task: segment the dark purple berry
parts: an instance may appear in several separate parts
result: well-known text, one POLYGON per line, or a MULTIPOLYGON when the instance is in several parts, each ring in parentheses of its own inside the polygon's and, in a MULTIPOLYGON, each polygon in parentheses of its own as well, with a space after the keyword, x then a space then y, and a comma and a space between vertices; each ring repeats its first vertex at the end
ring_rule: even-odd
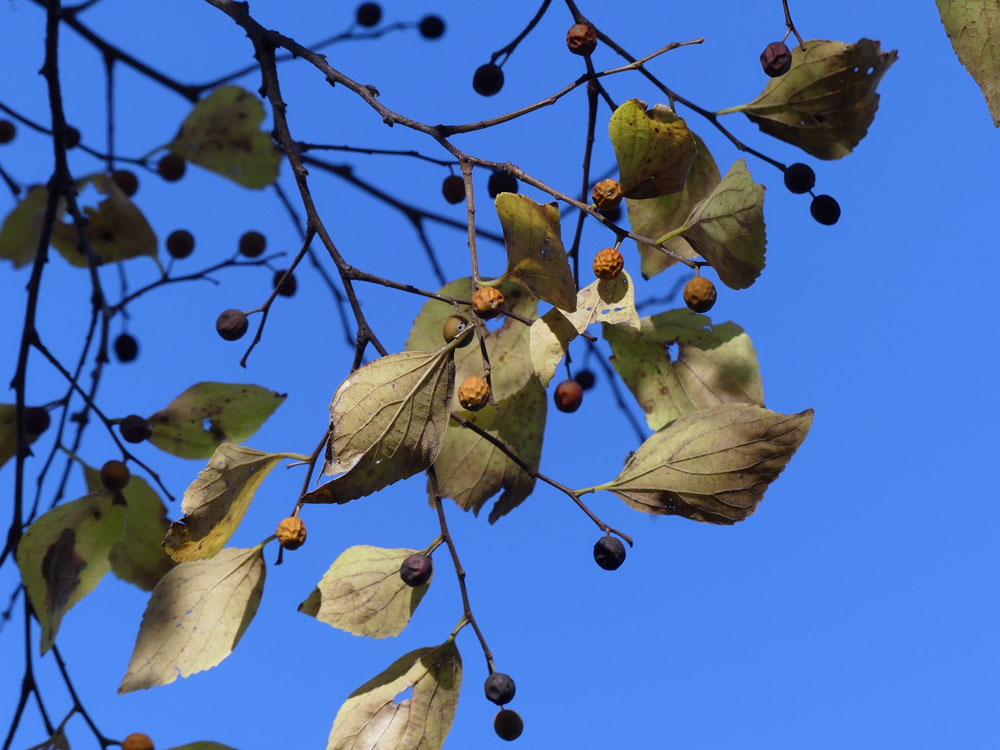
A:
POLYGON ((194 248, 195 242, 191 233, 186 230, 176 230, 169 235, 166 241, 166 249, 171 256, 176 259, 182 259, 188 257, 192 252, 194 248))
POLYGON ((259 232, 252 230, 242 235, 239 241, 239 251, 244 257, 253 258, 260 256, 264 252, 266 245, 266 238, 259 232))
POLYGON ((151 431, 148 424, 145 419, 138 415, 130 415, 121 420, 119 428, 123 438, 130 443, 140 443, 151 436, 151 431))
POLYGON ((502 69, 498 66, 492 63, 486 63, 478 68, 475 72, 473 80, 473 87, 476 92, 483 96, 492 96, 498 93, 502 89, 504 82, 504 75, 502 69))
POLYGON ((13 140, 16 134, 16 126, 9 120, 3 119, 5 120, 0 120, 0 144, 7 143, 13 140))
POLYGON ((518 193, 518 182, 516 178, 504 172, 492 172, 488 182, 488 190, 489 194, 492 198, 496 198, 501 192, 514 193, 518 193))
POLYGON ((427 39, 436 39, 441 37, 444 33, 445 29, 445 25, 442 19, 435 15, 429 15, 420 20, 419 27, 420 34, 427 39))
POLYGON ((600 567, 606 570, 615 570, 622 565, 625 559, 626 553, 625 547, 621 541, 615 537, 609 536, 604 536, 594 546, 594 559, 600 567))
POLYGON ((494 728, 497 735, 502 739, 508 741, 512 741, 518 738, 523 732, 523 721, 517 712, 509 709, 503 709, 496 714, 494 721, 494 728))
POLYGON ((357 7, 356 13, 356 19, 358 24, 365 27, 372 27, 378 24, 382 16, 382 9, 377 3, 371 2, 366 2, 357 7))
POLYGON ((49 426, 51 421, 48 411, 43 407, 30 407, 25 410, 25 429, 29 435, 41 435, 49 426))
POLYGON ((760 61, 764 71, 769 77, 777 77, 786 74, 792 65, 792 56, 787 46, 782 42, 771 42, 760 55, 760 61))
POLYGON ((249 324, 247 316, 242 311, 235 309, 227 309, 220 314, 217 319, 216 326, 217 332, 224 340, 233 341, 240 339, 246 332, 249 324))
POLYGON ((579 371, 574 378, 574 379, 584 391, 591 389, 594 385, 596 380, 595 375, 591 370, 584 369, 579 371))
POLYGON ((138 180, 136 175, 132 172, 128 170, 114 170, 111 175, 112 179, 127 197, 131 197, 137 192, 138 186, 138 180))
POLYGON ((816 177, 812 168, 805 164, 801 163, 795 163, 786 168, 784 175, 784 184, 789 191, 796 194, 801 194, 809 192, 815 185, 816 177))
POLYGON ((515 694, 515 684, 513 680, 509 675, 503 673, 495 672, 488 676, 484 685, 485 694, 488 700, 496 704, 501 706, 510 702, 513 698, 515 694))
POLYGON ((464 180, 461 176, 455 175, 450 175, 444 179, 442 186, 442 194, 449 203, 456 204, 465 200, 465 185, 464 180))
POLYGON ((273 284, 279 295, 290 297, 294 295, 297 289, 297 282, 293 274, 289 273, 286 275, 286 270, 279 270, 275 272, 273 279, 273 284))
POLYGON ((810 210, 811 214, 816 221, 825 225, 833 225, 839 220, 841 212, 839 205, 835 199, 831 196, 823 194, 815 197, 810 206, 810 210))
POLYGON ((182 178, 186 170, 186 164, 183 158, 173 153, 168 153, 160 159, 157 165, 157 171, 162 178, 170 182, 176 181, 182 178))
POLYGON ((433 565, 431 557, 427 555, 419 553, 415 553, 404 560, 400 567, 400 576, 404 583, 412 587, 418 587, 424 585, 431 577, 433 570, 433 565))
POLYGON ((114 343, 114 350, 120 362, 127 363, 136 359, 138 351, 138 344, 135 338, 125 332, 117 337, 114 343))
POLYGON ((71 126, 67 126, 64 132, 64 144, 66 149, 73 149, 79 144, 81 137, 79 130, 71 126))

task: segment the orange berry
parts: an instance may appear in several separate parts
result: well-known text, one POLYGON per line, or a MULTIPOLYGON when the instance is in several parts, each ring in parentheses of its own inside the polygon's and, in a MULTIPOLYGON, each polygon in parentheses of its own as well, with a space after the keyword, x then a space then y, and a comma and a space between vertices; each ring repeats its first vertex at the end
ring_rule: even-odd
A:
POLYGON ((605 179, 597 183, 592 190, 592 198, 598 210, 602 212, 610 211, 619 206, 623 196, 619 182, 612 179, 605 179))
POLYGON ((599 251, 596 255, 593 262, 593 270, 596 277, 602 280, 611 280, 617 277, 623 269, 624 261, 620 252, 614 248, 606 248, 599 251))
POLYGON ((122 744, 122 750, 154 750, 154 746, 152 740, 148 735, 141 733, 132 733, 126 737, 122 744))
POLYGON ((290 516, 282 520, 277 527, 276 534, 280 544, 284 549, 291 550, 297 549, 303 545, 306 539, 306 528, 304 523, 298 516, 290 516))
POLYGON ((686 283, 683 294, 684 301, 691 310, 697 313, 705 313, 713 307, 717 298, 716 288, 710 280, 704 277, 697 276, 686 283))
POLYGON ((491 319, 500 314, 504 301, 504 296, 498 289, 491 287, 481 287, 475 291, 472 297, 472 306, 474 310, 482 319, 487 320, 491 319))
POLYGON ((490 386, 484 378, 476 376, 472 376, 465 379, 460 386, 458 390, 458 398, 462 407, 470 411, 476 411, 482 408, 488 403, 490 395, 490 386))

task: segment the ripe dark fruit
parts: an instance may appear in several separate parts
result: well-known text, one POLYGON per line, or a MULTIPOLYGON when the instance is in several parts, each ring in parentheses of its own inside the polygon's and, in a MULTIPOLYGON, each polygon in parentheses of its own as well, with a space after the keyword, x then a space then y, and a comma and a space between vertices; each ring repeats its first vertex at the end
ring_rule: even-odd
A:
POLYGON ((606 570, 615 570, 621 566, 625 559, 626 555, 626 551, 624 545, 617 537, 605 536, 598 540, 594 547, 594 559, 600 567, 606 570))
POLYGON ((510 702, 513 698, 515 694, 515 684, 513 680, 509 675, 503 673, 495 672, 488 676, 484 685, 485 694, 488 700, 496 704, 501 706, 510 702))
POLYGON ((400 576, 404 583, 412 587, 418 587, 424 585, 431 577, 433 570, 433 565, 431 557, 420 553, 416 553, 406 558, 401 565, 400 570, 400 576))
POLYGON ((244 257, 253 258, 260 256, 264 251, 266 247, 266 238, 259 232, 252 230, 242 235, 239 241, 239 251, 244 257))
POLYGON ((575 412, 581 405, 583 396, 583 389, 581 385, 574 380, 565 380, 558 384, 554 392, 554 401, 557 408, 561 411, 567 413, 575 412))
POLYGON ((686 305, 693 311, 697 313, 704 313, 709 311, 714 305, 717 299, 717 292, 713 283, 705 277, 698 276, 688 281, 684 289, 683 295, 686 305))
POLYGON ((498 93, 502 89, 504 82, 504 75, 502 69, 498 66, 492 63, 486 63, 478 68, 475 72, 473 80, 473 87, 476 92, 483 96, 492 96, 498 93))
POLYGON ((306 539, 306 528, 304 523, 298 516, 290 516, 282 520, 277 527, 276 531, 276 535, 280 544, 283 548, 291 551, 297 549, 303 545, 306 539))
POLYGON ((285 278, 286 270, 280 270, 275 272, 273 279, 273 284, 279 295, 290 297, 294 295, 297 289, 297 282, 294 276, 290 272, 285 278))
POLYGON ((157 165, 157 171, 163 179, 172 182, 182 178, 186 170, 186 164, 183 158, 173 153, 168 153, 160 159, 157 165))
POLYGON ((370 2, 366 2, 357 7, 356 13, 356 19, 358 24, 365 27, 372 27, 378 24, 382 16, 382 8, 376 3, 370 2))
POLYGON ((569 51, 575 54, 584 56, 589 55, 593 52, 596 47, 597 41, 597 33, 595 28, 588 24, 582 23, 571 26, 567 33, 566 42, 569 51))
POLYGON ((25 410, 25 429, 29 435, 40 435, 49 427, 51 420, 47 409, 40 407, 31 407, 25 410))
POLYGON ((508 741, 512 741, 518 738, 523 732, 523 721, 517 712, 509 709, 503 709, 496 714, 494 721, 494 728, 497 735, 502 739, 508 741))
POLYGON ((787 46, 782 42, 771 42, 760 55, 760 61, 763 69, 766 74, 771 77, 777 77, 786 74, 792 65, 792 56, 787 46))
POLYGON ((442 19, 435 15, 429 15, 420 20, 419 27, 420 34, 427 39, 436 39, 441 37, 444 33, 445 29, 445 25, 442 19))
POLYGON ((195 242, 192 234, 186 230, 176 230, 169 235, 166 241, 166 247, 169 254, 176 259, 181 259, 185 258, 191 254, 194 248, 195 242))
POLYGON ((504 172, 494 172, 490 177, 488 183, 488 190, 489 194, 492 198, 496 198, 501 192, 518 193, 518 183, 516 178, 504 172))
POLYGON ((133 196, 137 192, 138 186, 138 180, 136 175, 132 172, 128 170, 114 170, 111 175, 112 179, 125 195, 129 197, 133 196))
POLYGON ((7 143, 13 140, 16 134, 16 126, 10 121, 5 119, 0 121, 0 143, 7 143))
POLYGON ((787 189, 791 192, 797 194, 807 193, 814 187, 816 179, 813 169, 807 165, 802 163, 796 163, 789 166, 784 173, 784 183, 787 189))
POLYGON ((130 477, 130 473, 128 468, 124 462, 116 460, 108 460, 102 467, 100 473, 101 480, 106 489, 114 491, 118 491, 122 489, 129 483, 130 477))
POLYGON ((442 182, 442 194, 449 203, 456 204, 465 200, 465 185, 464 180, 461 176, 455 175, 450 175, 442 182))
POLYGON ((462 336, 458 347, 464 347, 471 343, 474 337, 474 328, 470 326, 468 320, 460 316, 450 316, 445 322, 443 326, 442 333, 445 342, 449 343, 457 337, 462 336))
POLYGON ((122 420, 119 426, 123 439, 130 443, 140 443, 151 436, 151 431, 145 419, 138 415, 129 415, 122 420))
POLYGON ((242 311, 235 309, 227 309, 221 313, 217 319, 216 326, 217 332, 224 340, 233 341, 240 339, 246 332, 249 324, 247 316, 242 311))
POLYGON ((810 206, 810 210, 811 214, 816 221, 825 225, 833 225, 839 220, 841 213, 839 205, 835 199, 831 196, 823 194, 815 197, 810 206))
POLYGON ((138 344, 135 338, 125 332, 117 337, 114 343, 114 348, 119 361, 125 363, 130 362, 136 359, 138 351, 138 344))
POLYGON ((132 733, 122 742, 121 750, 154 750, 154 746, 150 737, 142 733, 132 733))
POLYGON ((596 379, 593 371, 584 369, 579 371, 574 378, 574 379, 584 391, 591 389, 594 385, 596 379))
POLYGON ((67 126, 64 132, 64 144, 66 149, 73 149, 79 144, 81 137, 79 130, 71 126, 67 126))
POLYGON ((621 213, 622 213, 620 205, 612 209, 608 210, 603 210, 599 209, 599 213, 610 219, 608 220, 614 223, 618 223, 621 217, 621 213))

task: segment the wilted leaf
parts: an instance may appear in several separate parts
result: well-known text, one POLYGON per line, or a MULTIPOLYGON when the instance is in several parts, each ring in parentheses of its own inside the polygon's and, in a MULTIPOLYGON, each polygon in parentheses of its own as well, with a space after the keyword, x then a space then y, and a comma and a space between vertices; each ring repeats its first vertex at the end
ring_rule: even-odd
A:
POLYGON ((299 605, 298 610, 332 626, 354 634, 377 638, 395 636, 402 632, 430 585, 430 581, 419 587, 412 587, 403 582, 399 572, 404 559, 419 551, 411 549, 389 549, 361 545, 350 547, 341 554, 323 576, 311 594, 299 605))
POLYGON ((647 112, 646 103, 632 98, 619 106, 612 116, 609 125, 609 133, 619 166, 621 190, 627 199, 649 199, 677 192, 682 189, 697 152, 695 141, 684 121, 665 105, 656 105, 647 112))
POLYGON ((726 110, 725 113, 741 111, 765 133, 794 145, 819 159, 839 159, 850 153, 865 136, 874 118, 880 98, 876 91, 881 78, 898 57, 896 51, 881 53, 880 42, 863 38, 854 44, 822 40, 806 41, 807 52, 797 46, 792 52, 792 67, 785 75, 770 80, 762 93, 752 102, 726 110))
MULTIPOLYGON (((11 260, 17 269, 33 261, 38 248, 48 196, 48 192, 45 186, 36 185, 30 188, 25 196, 6 217, 0 229, 0 258, 11 260)), ((65 199, 60 199, 57 206, 56 221, 62 216, 65 210, 65 199)))
POLYGON ((609 483, 596 488, 611 490, 634 509, 653 514, 677 514, 693 520, 718 524, 731 524, 743 520, 755 511, 767 487, 781 472, 805 438, 812 421, 812 409, 791 415, 776 413, 755 405, 728 403, 705 410, 688 413, 647 439, 635 452, 619 476, 609 483))
POLYGON ((256 613, 262 594, 266 572, 261 545, 248 549, 226 548, 212 558, 180 563, 170 570, 157 584, 147 605, 127 671, 118 690, 119 694, 174 682, 178 676, 184 677, 216 666, 232 652, 256 613))
POLYGON ((255 385, 202 382, 190 387, 177 397, 164 409, 151 416, 147 421, 152 432, 149 441, 161 449, 175 456, 192 459, 209 458, 221 442, 241 443, 251 437, 284 400, 286 396, 255 385))
POLYGON ((685 308, 642 318, 639 332, 622 326, 604 326, 604 334, 613 352, 612 363, 645 412, 650 429, 657 430, 685 413, 731 402, 763 404, 763 389, 753 344, 742 328, 731 322, 712 326, 708 317, 694 313, 685 308), (677 359, 672 361, 668 346, 676 343, 678 347, 677 359))
POLYGON ((510 193, 502 193, 496 197, 496 208, 501 225, 508 256, 508 265, 503 277, 521 284, 540 299, 568 311, 574 311, 576 286, 560 235, 560 214, 556 203, 539 204, 526 196, 510 193))
POLYGON ((634 284, 628 272, 622 271, 618 277, 612 280, 596 280, 578 293, 576 312, 567 314, 557 309, 551 310, 531 325, 530 344, 531 358, 535 372, 543 385, 548 385, 554 374, 571 341, 593 323, 606 323, 610 325, 622 325, 639 330, 639 316, 635 309, 634 284))
POLYGON ((457 706, 462 670, 461 658, 454 640, 450 638, 437 648, 421 648, 404 655, 380 674, 354 691, 338 712, 328 741, 327 750, 440 750, 451 726, 457 706), (412 695, 397 702, 398 696, 412 687, 412 695))
POLYGON ((122 536, 125 508, 113 493, 103 490, 58 506, 36 519, 26 531, 17 548, 17 559, 22 579, 42 629, 40 646, 43 654, 49 650, 65 613, 94 589, 110 568, 109 551, 122 536))
POLYGON ((242 520, 257 490, 269 472, 282 460, 290 457, 308 461, 307 457, 286 453, 269 453, 224 442, 218 447, 206 466, 184 493, 182 504, 183 517, 171 524, 163 542, 166 552, 176 561, 188 561, 212 557, 223 548, 242 520))
POLYGON ((265 117, 263 105, 254 95, 236 86, 226 86, 218 89, 197 104, 182 124, 178 134, 169 145, 171 151, 194 163, 228 178, 248 188, 263 188, 273 183, 277 177, 281 157, 270 136, 258 128, 265 117))
POLYGON ((325 473, 342 475, 304 496, 305 503, 342 503, 371 494, 395 482, 422 471, 432 464, 440 451, 449 416, 449 408, 454 390, 455 368, 452 348, 443 348, 435 352, 407 351, 383 357, 351 373, 337 389, 330 406, 332 435, 327 445, 325 473))
MULTIPOLYGON (((16 432, 16 404, 0 404, 0 469, 11 458, 16 454, 17 445, 16 432)), ((29 445, 38 439, 38 435, 26 434, 29 445)))
POLYGON ((954 50, 960 61, 972 76, 984 94, 995 126, 1000 127, 1000 4, 993 0, 936 0, 941 19, 954 50))

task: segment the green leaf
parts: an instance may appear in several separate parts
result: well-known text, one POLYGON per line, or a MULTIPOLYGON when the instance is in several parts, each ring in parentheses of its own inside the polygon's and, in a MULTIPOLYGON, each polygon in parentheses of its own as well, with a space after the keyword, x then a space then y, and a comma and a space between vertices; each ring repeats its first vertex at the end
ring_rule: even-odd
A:
MULTIPOLYGON (((37 185, 30 188, 25 196, 6 217, 0 229, 0 258, 11 260, 17 269, 33 261, 38 248, 48 197, 47 187, 37 185)), ((65 211, 65 199, 60 199, 57 206, 56 218, 57 222, 65 211)))
MULTIPOLYGON (((708 196, 721 179, 718 168, 706 145, 697 135, 692 133, 697 147, 697 155, 689 172, 683 188, 680 192, 646 200, 627 199, 627 213, 633 233, 650 238, 658 238, 683 225, 695 205, 708 196)), ((641 260, 641 271, 643 278, 649 279, 677 262, 674 258, 658 249, 637 242, 641 260)), ((683 236, 674 236, 664 243, 668 249, 684 257, 693 258, 698 254, 683 236)))
POLYGON ((254 95, 236 86, 224 86, 198 103, 182 124, 178 134, 169 145, 170 150, 185 159, 228 178, 241 185, 250 188, 263 188, 273 183, 277 177, 281 155, 268 134, 258 129, 265 116, 263 105, 254 95))
POLYGON ((655 431, 686 413, 732 402, 763 404, 763 388, 753 344, 741 327, 731 322, 712 326, 710 319, 684 308, 641 319, 639 332, 620 326, 604 326, 604 335, 613 352, 612 363, 645 412, 649 427, 655 431), (667 346, 678 344, 677 360, 672 360, 667 346))
POLYGON ((342 475, 304 496, 302 501, 314 503, 342 503, 371 494, 395 482, 422 471, 432 464, 440 451, 449 416, 449 406, 454 392, 455 370, 452 345, 436 351, 407 351, 383 357, 351 373, 337 389, 330 407, 332 436, 327 445, 325 473, 342 475))
MULTIPOLYGON (((0 469, 11 458, 16 454, 17 445, 16 432, 16 404, 0 404, 0 469)), ((30 446, 39 436, 27 434, 27 440, 30 446)))
POLYGON ((119 694, 174 682, 178 676, 184 677, 216 666, 233 651, 256 613, 262 594, 266 573, 262 545, 247 549, 226 548, 210 559, 182 562, 171 569, 157 584, 147 605, 127 671, 118 690, 119 694))
POLYGON ((240 524, 257 490, 269 472, 282 460, 288 458, 308 460, 306 457, 288 453, 268 453, 224 442, 215 451, 208 463, 184 493, 182 504, 183 517, 171 524, 162 543, 166 551, 174 561, 188 561, 212 557, 222 549, 240 524))
POLYGON ((236 750, 233 748, 223 744, 211 741, 197 741, 169 749, 171 750, 236 750))
POLYGON ((977 83, 985 96, 994 125, 1000 128, 1000 4, 993 0, 936 0, 942 21, 953 48, 960 61, 977 83))
POLYGON ((728 403, 708 409, 688 413, 647 439, 634 453, 619 476, 611 482, 592 489, 606 489, 615 493, 634 509, 653 514, 674 514, 698 521, 717 524, 732 524, 745 519, 755 511, 767 487, 781 472, 806 437, 813 418, 812 409, 793 415, 780 414, 755 405, 728 403))
POLYGON ((622 325, 639 330, 639 316, 635 309, 634 282, 625 270, 614 280, 596 280, 579 292, 576 312, 567 314, 557 309, 551 310, 532 324, 530 334, 531 360, 536 374, 543 385, 548 385, 567 350, 570 342, 594 323, 605 323, 611 325, 622 325))
POLYGON ((409 587, 400 577, 400 567, 405 559, 419 550, 411 549, 390 549, 361 545, 350 547, 341 554, 323 576, 311 594, 299 605, 298 610, 336 628, 358 635, 381 638, 399 635, 408 623, 417 606, 429 588, 430 581, 419 587, 409 587))
POLYGON ((508 255, 508 265, 503 277, 522 285, 540 299, 568 311, 575 310, 576 285, 560 236, 560 215, 556 202, 541 205, 526 196, 510 193, 500 193, 495 201, 508 255))
POLYGON ((850 153, 865 136, 874 118, 880 98, 876 90, 881 79, 897 58, 896 50, 881 53, 880 42, 863 38, 854 44, 823 40, 806 41, 807 52, 797 46, 792 52, 792 68, 784 75, 770 80, 762 93, 752 102, 726 110, 722 113, 741 111, 765 133, 791 144, 820 159, 839 159, 850 153))
POLYGON ((449 731, 456 711, 462 672, 461 658, 454 639, 450 638, 437 648, 421 648, 404 655, 380 674, 354 691, 337 713, 328 742, 327 750, 359 750, 365 748, 372 750, 440 750, 449 731), (411 687, 413 695, 397 702, 397 697, 411 687))
POLYGON ((151 431, 150 442, 166 452, 182 458, 195 459, 209 458, 221 442, 241 443, 251 437, 284 400, 287 396, 255 385, 202 382, 190 387, 172 401, 167 407, 151 416, 148 420, 151 431))
POLYGON ((634 98, 618 106, 609 123, 609 133, 619 166, 621 190, 627 199, 648 199, 679 192, 684 186, 689 171, 696 157, 697 147, 694 139, 684 120, 665 105, 657 105, 647 111, 647 104, 634 98))
POLYGON ((108 556, 112 547, 122 536, 125 511, 120 495, 102 490, 56 507, 35 520, 23 535, 17 549, 17 560, 25 587, 42 628, 41 653, 46 653, 51 647, 65 613, 94 589, 110 568, 108 556))

